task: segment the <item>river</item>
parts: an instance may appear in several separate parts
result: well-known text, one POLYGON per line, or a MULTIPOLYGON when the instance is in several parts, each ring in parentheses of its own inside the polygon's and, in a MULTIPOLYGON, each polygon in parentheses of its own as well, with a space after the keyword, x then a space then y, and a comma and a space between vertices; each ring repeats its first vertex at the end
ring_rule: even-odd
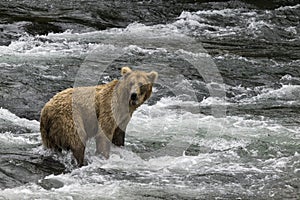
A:
POLYGON ((300 199, 300 4, 296 1, 271 1, 264 3, 260 1, 157 1, 124 1, 40 0, 0 1, 0 181, 0 199, 174 199, 300 199), (39 130, 40 109, 54 94, 69 87, 106 83, 120 76, 121 66, 130 66, 134 69, 158 72, 159 78, 154 87, 152 97, 135 112, 127 129, 125 147, 121 148, 113 147, 110 158, 106 160, 95 155, 95 141, 89 140, 86 151, 87 166, 78 169, 70 152, 59 154, 43 148, 39 130))

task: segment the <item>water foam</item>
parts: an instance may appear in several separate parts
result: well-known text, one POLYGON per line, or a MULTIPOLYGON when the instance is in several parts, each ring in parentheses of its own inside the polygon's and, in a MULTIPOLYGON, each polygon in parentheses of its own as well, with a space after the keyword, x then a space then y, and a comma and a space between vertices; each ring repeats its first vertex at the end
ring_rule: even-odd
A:
POLYGON ((29 120, 25 118, 21 118, 12 113, 8 110, 3 108, 0 108, 0 120, 3 120, 11 122, 14 125, 24 127, 29 129, 33 131, 34 132, 39 132, 39 122, 35 120, 29 120))

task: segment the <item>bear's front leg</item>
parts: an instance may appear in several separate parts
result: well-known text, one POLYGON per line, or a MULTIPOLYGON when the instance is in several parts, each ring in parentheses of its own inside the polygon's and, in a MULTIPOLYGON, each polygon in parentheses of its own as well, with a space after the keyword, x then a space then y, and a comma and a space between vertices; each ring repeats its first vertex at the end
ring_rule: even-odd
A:
POLYGON ((118 127, 117 127, 114 133, 112 141, 113 144, 120 147, 120 146, 124 146, 125 138, 125 131, 122 130, 118 127))
POLYGON ((79 143, 75 143, 77 144, 71 147, 71 151, 73 152, 73 155, 77 161, 79 167, 83 167, 82 166, 87 164, 84 161, 85 148, 85 144, 81 143, 83 142, 77 142, 79 143))
POLYGON ((98 133, 100 134, 97 134, 95 138, 96 142, 96 154, 100 154, 106 158, 107 160, 109 157, 110 147, 111 141, 102 133, 98 133))

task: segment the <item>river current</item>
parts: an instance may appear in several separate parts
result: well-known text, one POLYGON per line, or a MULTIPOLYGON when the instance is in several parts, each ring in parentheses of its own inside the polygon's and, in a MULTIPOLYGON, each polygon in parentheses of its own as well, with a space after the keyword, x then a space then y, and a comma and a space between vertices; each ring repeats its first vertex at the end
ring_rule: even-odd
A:
POLYGON ((0 199, 192 199, 300 199, 300 193, 300 5, 295 1, 270 1, 267 5, 256 1, 205 1, 201 3, 192 1, 132 1, 126 3, 122 1, 60 1, 50 0, 46 1, 2 1, 0 11, 0 158, 0 199), (121 66, 130 66, 134 69, 158 72, 159 76, 154 88, 152 97, 135 112, 127 128, 125 148, 112 147, 111 158, 106 160, 94 154, 96 142, 89 140, 86 151, 87 166, 78 169, 70 152, 59 154, 43 148, 39 130, 39 116, 41 108, 54 94, 69 87, 106 83, 120 76, 121 66))

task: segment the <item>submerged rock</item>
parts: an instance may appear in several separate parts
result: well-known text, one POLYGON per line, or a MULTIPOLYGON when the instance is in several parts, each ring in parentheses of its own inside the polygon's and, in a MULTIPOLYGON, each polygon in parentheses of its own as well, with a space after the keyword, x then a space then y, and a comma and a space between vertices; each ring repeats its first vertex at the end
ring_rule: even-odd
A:
POLYGON ((43 179, 39 181, 38 184, 39 185, 45 189, 47 190, 51 190, 53 188, 58 189, 56 188, 60 188, 64 186, 64 183, 58 180, 54 179, 43 179))

